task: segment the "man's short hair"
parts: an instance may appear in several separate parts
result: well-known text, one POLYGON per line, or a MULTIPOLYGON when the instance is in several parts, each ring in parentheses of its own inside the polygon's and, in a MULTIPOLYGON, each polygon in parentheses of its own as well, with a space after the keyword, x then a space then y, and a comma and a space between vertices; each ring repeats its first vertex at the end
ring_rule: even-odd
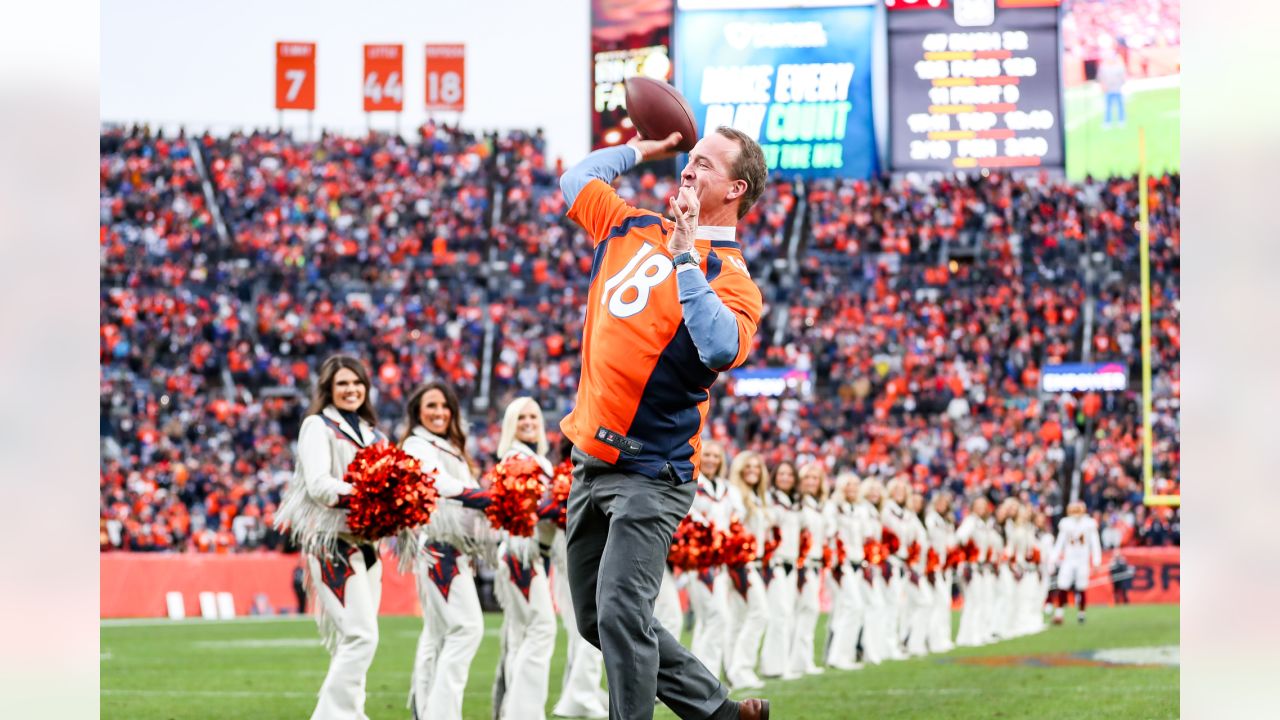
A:
POLYGON ((737 215, 739 220, 743 218, 763 193, 768 175, 767 168, 762 150, 759 144, 748 135, 738 130, 725 126, 716 127, 716 133, 738 142, 739 152, 732 164, 731 171, 735 179, 740 179, 747 183, 747 190, 739 200, 737 215))

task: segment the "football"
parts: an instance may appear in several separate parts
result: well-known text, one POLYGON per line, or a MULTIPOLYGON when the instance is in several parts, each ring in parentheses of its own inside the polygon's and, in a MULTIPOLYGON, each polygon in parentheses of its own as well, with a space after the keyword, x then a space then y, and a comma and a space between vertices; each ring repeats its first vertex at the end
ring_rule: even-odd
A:
POLYGON ((692 110, 683 96, 669 84, 645 77, 637 76, 625 80, 626 109, 639 134, 647 139, 661 139, 673 132, 680 132, 683 136, 677 147, 681 152, 689 152, 699 139, 692 110))

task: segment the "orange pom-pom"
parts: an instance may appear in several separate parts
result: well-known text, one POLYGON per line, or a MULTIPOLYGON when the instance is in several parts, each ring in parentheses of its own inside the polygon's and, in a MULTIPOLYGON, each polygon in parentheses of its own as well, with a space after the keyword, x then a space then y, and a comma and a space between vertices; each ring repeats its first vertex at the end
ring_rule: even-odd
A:
POLYGON ((796 567, 804 567, 807 561, 809 552, 812 546, 813 541, 811 532, 806 528, 800 532, 798 554, 796 563, 796 567))
POLYGON ((727 534, 724 539, 723 552, 723 564, 736 567, 745 565, 755 560, 757 552, 757 541, 754 535, 746 530, 742 524, 735 519, 731 523, 727 534))
POLYGON ((686 570, 706 569, 722 563, 722 555, 725 536, 706 523, 697 522, 686 516, 681 521, 673 537, 673 541, 669 552, 668 561, 675 567, 686 570))
POLYGON ((572 472, 572 460, 567 459, 555 468, 552 484, 552 500, 559 509, 555 519, 556 524, 562 529, 566 528, 567 512, 567 504, 573 481, 572 472))
POLYGON ((539 465, 532 458, 516 456, 499 463, 490 474, 489 494, 492 500, 485 512, 493 527, 504 530, 515 536, 527 537, 531 535, 538 520, 537 507, 545 489, 545 475, 539 465))
POLYGON ((438 494, 435 488, 435 472, 423 472, 419 461, 395 446, 383 442, 368 446, 359 451, 348 467, 344 479, 354 487, 347 499, 347 523, 352 534, 370 541, 393 535, 400 531, 426 524, 435 508, 438 494))

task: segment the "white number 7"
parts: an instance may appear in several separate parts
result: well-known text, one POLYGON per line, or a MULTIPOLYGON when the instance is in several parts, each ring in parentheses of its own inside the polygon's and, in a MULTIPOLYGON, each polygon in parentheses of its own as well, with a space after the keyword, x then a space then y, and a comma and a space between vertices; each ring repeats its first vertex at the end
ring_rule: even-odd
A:
POLYGON ((674 267, 670 259, 659 253, 648 255, 655 249, 650 244, 643 244, 623 269, 608 279, 604 285, 601 301, 602 305, 607 304, 609 310, 615 317, 626 318, 636 315, 646 307, 652 290, 672 274, 674 267), (636 297, 628 301, 622 298, 633 287, 636 291, 636 297))
POLYGON ((290 83, 289 87, 286 93, 286 100, 291 102, 295 100, 299 93, 306 76, 306 71, 301 69, 295 69, 291 70, 286 70, 284 74, 286 78, 290 83))

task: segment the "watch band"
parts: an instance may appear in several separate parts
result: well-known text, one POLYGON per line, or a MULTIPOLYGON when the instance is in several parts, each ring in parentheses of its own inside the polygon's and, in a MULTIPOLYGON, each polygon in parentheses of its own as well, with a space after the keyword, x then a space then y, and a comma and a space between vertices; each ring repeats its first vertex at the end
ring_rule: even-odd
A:
POLYGON ((678 266, 685 264, 699 266, 701 259, 695 249, 678 254, 673 257, 673 265, 678 266))

